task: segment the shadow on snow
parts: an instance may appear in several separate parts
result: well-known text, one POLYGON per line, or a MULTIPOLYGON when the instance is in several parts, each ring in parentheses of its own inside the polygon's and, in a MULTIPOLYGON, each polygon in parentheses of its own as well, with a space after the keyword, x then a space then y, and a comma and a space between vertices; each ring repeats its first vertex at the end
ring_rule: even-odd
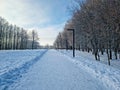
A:
POLYGON ((11 84, 15 83, 16 81, 17 80, 21 78, 22 76, 22 74, 26 73, 30 67, 34 64, 39 60, 40 60, 40 58, 49 50, 45 50, 44 52, 35 58, 30 61, 27 62, 22 65, 22 66, 9 71, 10 72, 7 72, 1 75, 0 78, 0 86, 1 88, 0 89, 3 90, 7 90, 11 84))

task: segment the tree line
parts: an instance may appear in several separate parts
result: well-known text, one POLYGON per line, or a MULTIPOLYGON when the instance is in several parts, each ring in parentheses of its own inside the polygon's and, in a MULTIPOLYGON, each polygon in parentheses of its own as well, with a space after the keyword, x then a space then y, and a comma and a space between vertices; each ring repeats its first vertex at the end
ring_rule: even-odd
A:
POLYGON ((31 31, 33 32, 26 32, 28 31, 15 25, 9 24, 9 22, 7 22, 4 18, 0 17, 0 50, 5 50, 14 49, 12 50, 19 49, 34 49, 39 47, 39 43, 37 42, 38 38, 37 32, 34 30, 31 31))
POLYGON ((72 6, 73 10, 73 11, 71 19, 65 24, 64 31, 59 33, 54 43, 54 47, 59 48, 64 48, 69 49, 67 48, 72 48, 72 32, 68 32, 67 29, 71 28, 75 29, 75 47, 80 50, 90 52, 90 51, 95 55, 95 59, 98 60, 100 60, 100 54, 102 54, 107 53, 108 61, 110 66, 110 60, 113 59, 114 56, 116 60, 117 59, 120 58, 120 0, 86 0, 82 2, 80 1, 82 0, 77 0, 76 2, 75 0, 76 6, 74 9, 72 6))

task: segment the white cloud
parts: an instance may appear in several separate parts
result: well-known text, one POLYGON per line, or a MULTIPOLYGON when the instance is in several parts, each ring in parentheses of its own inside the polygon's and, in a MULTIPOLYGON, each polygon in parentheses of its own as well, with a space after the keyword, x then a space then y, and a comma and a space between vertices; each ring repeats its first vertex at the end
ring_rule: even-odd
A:
POLYGON ((52 19, 50 15, 49 15, 51 12, 51 7, 46 5, 46 6, 42 3, 38 2, 40 3, 36 2, 39 0, 34 1, 36 0, 0 0, 0 16, 1 16, 6 19, 7 19, 8 22, 12 24, 16 24, 18 26, 22 27, 26 29, 34 29, 38 31, 38 33, 40 40, 41 45, 45 45, 48 44, 52 45, 58 33, 59 32, 63 30, 64 24, 65 23, 61 24, 53 25, 46 26, 45 27, 46 23, 50 23, 52 20, 50 19, 52 19), (43 25, 44 25, 44 27, 40 27, 43 25))
POLYGON ((60 33, 62 31, 65 24, 66 23, 61 23, 63 24, 54 25, 42 28, 36 28, 38 27, 35 28, 31 28, 32 31, 32 29, 36 29, 36 30, 38 33, 38 35, 40 39, 40 43, 41 45, 45 45, 50 44, 48 45, 53 45, 54 42, 56 37, 57 37, 59 31, 60 33))
POLYGON ((10 23, 15 24, 19 26, 27 28, 24 26, 28 25, 32 25, 36 23, 42 24, 41 23, 49 22, 50 20, 51 19, 47 16, 49 12, 49 11, 47 7, 46 8, 42 8, 42 3, 40 6, 40 2, 38 5, 36 1, 36 3, 34 3, 27 2, 31 0, 0 0, 0 15, 8 20, 10 23))

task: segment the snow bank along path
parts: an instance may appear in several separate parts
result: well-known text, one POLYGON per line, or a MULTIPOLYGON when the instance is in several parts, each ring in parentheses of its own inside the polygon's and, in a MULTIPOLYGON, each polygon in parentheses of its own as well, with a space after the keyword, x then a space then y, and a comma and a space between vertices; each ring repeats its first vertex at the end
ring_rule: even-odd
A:
MULTIPOLYGON (((0 60, 1 61, 0 63, 2 63, 3 62, 4 63, 4 66, 7 66, 3 68, 3 67, 0 67, 0 71, 2 72, 0 73, 0 90, 7 90, 9 88, 9 86, 16 82, 17 80, 21 78, 23 73, 26 73, 28 69, 33 65, 34 65, 38 60, 40 60, 40 58, 47 52, 47 50, 41 50, 41 51, 33 51, 36 55, 33 54, 33 53, 31 53, 32 51, 28 51, 26 52, 25 50, 24 52, 21 51, 11 51, 11 52, 8 51, 8 52, 7 51, 3 51, 4 53, 9 53, 8 56, 6 56, 2 58, 0 58, 4 60, 5 57, 9 57, 8 59, 6 59, 6 61, 2 61, 2 60, 0 60), (24 59, 28 59, 23 61, 23 60, 20 60, 20 58, 22 58, 22 57, 19 58, 19 59, 17 60, 18 57, 15 56, 23 56, 24 57, 24 59), (5 62, 7 62, 7 60, 10 60, 8 61, 10 64, 5 64, 5 62), (30 58, 29 58, 26 55, 28 55, 30 58), (14 53, 15 55, 11 54, 14 53), (12 58, 14 61, 11 60, 12 58), (17 53, 16 55, 15 53, 17 53), (32 56, 31 54, 33 54, 32 56), (9 55, 11 56, 9 57, 9 55), (16 60, 14 60, 16 58, 16 60), (10 63, 10 61, 12 62, 10 63), (27 53, 27 54, 24 54, 27 53), (21 54, 21 53, 23 53, 21 54), (27 57, 25 58, 25 57, 27 57), (18 62, 16 63, 16 62, 18 62), (13 64, 13 63, 15 63, 13 64), (30 56, 29 55, 30 55, 30 56), (11 58, 10 57, 11 57, 11 58), (14 57, 14 58, 13 57, 14 57), (10 58, 10 59, 9 58, 10 58), (12 66, 13 65, 13 66, 12 66)), ((6 54, 5 54, 6 55, 6 54)), ((3 55, 4 56, 4 55, 3 55)))
POLYGON ((15 83, 10 86, 9 90, 113 90, 109 88, 104 86, 98 79, 93 77, 93 75, 92 75, 83 69, 78 67, 75 63, 72 62, 71 63, 69 58, 59 52, 58 52, 54 50, 50 50, 46 53, 45 53, 43 57, 28 70, 28 73, 25 73, 23 77, 15 83))
POLYGON ((86 55, 80 54, 79 52, 81 51, 77 52, 76 51, 76 56, 73 60, 72 55, 72 51, 65 51, 67 50, 63 51, 65 50, 59 52, 63 53, 66 57, 70 58, 70 59, 73 63, 77 64, 78 67, 82 68, 90 73, 96 78, 103 82, 104 85, 110 88, 114 90, 120 90, 120 70, 117 69, 107 65, 103 64, 99 62, 96 62, 96 60, 92 60, 94 59, 90 58, 92 56, 89 56, 86 52, 86 55))

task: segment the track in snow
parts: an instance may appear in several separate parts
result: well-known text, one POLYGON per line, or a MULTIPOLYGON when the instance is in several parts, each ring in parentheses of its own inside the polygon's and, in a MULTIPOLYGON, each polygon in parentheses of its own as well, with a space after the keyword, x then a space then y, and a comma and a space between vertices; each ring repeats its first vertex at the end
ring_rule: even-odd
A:
POLYGON ((24 78, 23 76, 18 83, 17 81, 15 85, 14 83, 9 89, 12 90, 110 90, 110 89, 105 87, 100 81, 95 78, 90 74, 84 70, 78 67, 77 66, 77 65, 69 61, 69 58, 66 57, 62 54, 54 50, 49 50, 38 62, 34 64, 32 68, 29 69, 28 73, 24 74, 24 78))
POLYGON ((1 75, 0 76, 0 90, 8 90, 9 89, 9 85, 10 86, 14 83, 19 79, 21 78, 24 73, 28 73, 27 72, 31 66, 33 66, 39 59, 40 61, 40 58, 49 50, 44 50, 46 51, 42 51, 42 53, 39 53, 41 54, 37 56, 33 59, 25 63, 19 67, 13 69, 1 75))

